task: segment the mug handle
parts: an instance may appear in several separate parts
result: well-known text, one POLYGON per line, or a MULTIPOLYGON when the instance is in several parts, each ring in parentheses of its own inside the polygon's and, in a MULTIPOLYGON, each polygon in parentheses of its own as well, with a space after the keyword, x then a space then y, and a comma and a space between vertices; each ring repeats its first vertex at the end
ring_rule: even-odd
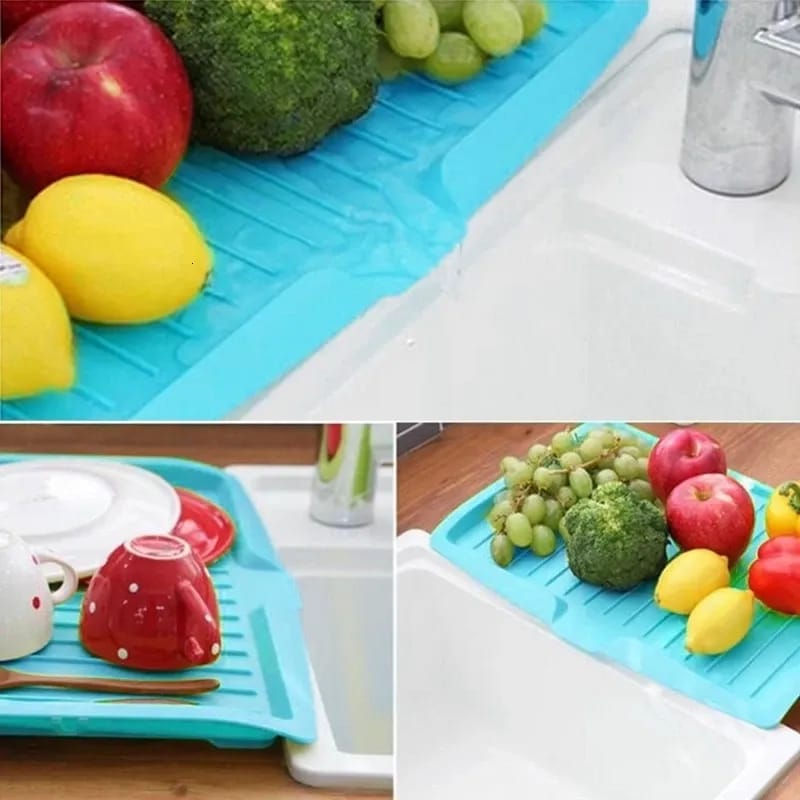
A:
POLYGON ((66 601, 77 591, 79 580, 77 573, 71 565, 53 554, 39 551, 34 553, 39 563, 54 563, 61 567, 64 573, 64 579, 62 584, 55 592, 51 592, 51 598, 54 605, 57 605, 66 601))
POLYGON ((184 579, 178 582, 176 589, 179 599, 185 613, 183 634, 184 640, 182 647, 183 654, 191 661, 198 663, 208 656, 200 642, 206 639, 218 640, 220 636, 219 628, 207 605, 195 588, 188 580, 184 579))

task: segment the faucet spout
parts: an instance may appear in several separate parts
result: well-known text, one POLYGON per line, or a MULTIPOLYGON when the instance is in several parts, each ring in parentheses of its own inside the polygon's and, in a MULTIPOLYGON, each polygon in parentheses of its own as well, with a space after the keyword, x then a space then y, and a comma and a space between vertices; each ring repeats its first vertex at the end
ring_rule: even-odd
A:
POLYGON ((685 174, 700 187, 720 194, 743 196, 759 194, 777 188, 790 174, 794 136, 795 109, 800 107, 800 0, 696 0, 693 49, 681 161, 685 174))

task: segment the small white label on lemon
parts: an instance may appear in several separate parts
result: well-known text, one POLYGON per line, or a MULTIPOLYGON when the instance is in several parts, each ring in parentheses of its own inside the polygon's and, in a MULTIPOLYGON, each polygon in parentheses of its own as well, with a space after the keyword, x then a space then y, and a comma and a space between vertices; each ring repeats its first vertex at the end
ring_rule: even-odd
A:
POLYGON ((6 253, 0 253, 0 285, 7 285, 16 286, 25 284, 28 280, 30 274, 28 268, 21 262, 6 253))

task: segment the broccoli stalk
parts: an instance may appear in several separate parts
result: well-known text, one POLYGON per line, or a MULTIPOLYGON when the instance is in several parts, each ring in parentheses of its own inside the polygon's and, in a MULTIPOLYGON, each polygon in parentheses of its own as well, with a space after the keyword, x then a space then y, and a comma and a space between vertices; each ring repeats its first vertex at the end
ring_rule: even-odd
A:
POLYGON ((374 0, 229 0, 215 3, 204 0, 145 0, 145 13, 163 28, 183 58, 193 88, 195 112, 193 134, 195 141, 227 150, 292 155, 311 149, 334 127, 357 118, 370 108, 378 91, 377 38, 374 0))
POLYGON ((589 498, 581 500, 568 510, 564 518, 565 542, 569 566, 576 577, 588 583, 619 591, 627 590, 644 581, 657 577, 665 566, 668 530, 663 513, 651 502, 642 498, 623 483, 615 482, 597 487, 589 498))

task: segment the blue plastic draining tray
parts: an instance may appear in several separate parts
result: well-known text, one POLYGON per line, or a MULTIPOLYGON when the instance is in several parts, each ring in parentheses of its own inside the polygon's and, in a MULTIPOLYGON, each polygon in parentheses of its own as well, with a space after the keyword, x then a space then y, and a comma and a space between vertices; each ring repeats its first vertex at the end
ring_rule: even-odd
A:
MULTIPOLYGON (((728 653, 714 657, 694 656, 684 650, 685 617, 664 612, 653 603, 654 581, 624 593, 604 590, 580 581, 569 570, 562 542, 552 555, 543 559, 522 550, 506 570, 495 565, 488 550, 492 533, 487 518, 495 495, 505 487, 501 479, 471 498, 442 521, 432 535, 432 547, 471 576, 546 624, 560 637, 586 651, 611 660, 705 704, 767 729, 778 724, 800 695, 800 619, 778 615, 759 605, 753 627, 744 641, 728 653)), ((733 586, 745 587, 747 569, 765 536, 764 507, 773 489, 732 471, 732 475, 749 490, 757 510, 756 530, 752 544, 732 575, 733 586)), ((615 424, 616 428, 632 431, 652 442, 653 437, 630 426, 615 424)), ((592 423, 578 429, 580 435, 587 433, 592 423)))
MULTIPOLYGON (((225 509, 237 525, 237 536, 232 551, 209 568, 219 597, 223 634, 223 651, 216 663, 194 670, 160 674, 162 678, 215 677, 222 683, 217 691, 190 699, 194 705, 114 703, 115 695, 49 689, 25 688, 0 693, 0 735, 47 735, 197 739, 208 740, 221 747, 264 747, 280 735, 301 742, 313 742, 316 732, 307 656, 301 625, 299 592, 277 557, 258 515, 237 479, 216 468, 183 460, 150 458, 120 459, 155 472, 175 486, 192 489, 225 509)), ((33 673, 153 678, 153 674, 118 668, 89 655, 78 641, 78 614, 83 591, 55 609, 54 639, 42 652, 4 665, 33 673)), ((1 455, 0 464, 19 459, 17 455, 1 455)))
POLYGON ((478 79, 458 88, 446 88, 415 75, 382 86, 377 104, 365 118, 332 134, 311 154, 283 161, 264 157, 235 157, 207 148, 193 148, 169 188, 197 219, 215 251, 215 270, 212 284, 192 306, 165 321, 141 327, 110 328, 86 325, 78 327, 79 385, 71 391, 0 405, 0 419, 216 419, 230 414, 270 386, 384 296, 401 293, 438 264, 465 235, 467 219, 521 167, 578 102, 646 15, 647 0, 549 0, 551 21, 541 35, 509 58, 493 62, 478 79))

